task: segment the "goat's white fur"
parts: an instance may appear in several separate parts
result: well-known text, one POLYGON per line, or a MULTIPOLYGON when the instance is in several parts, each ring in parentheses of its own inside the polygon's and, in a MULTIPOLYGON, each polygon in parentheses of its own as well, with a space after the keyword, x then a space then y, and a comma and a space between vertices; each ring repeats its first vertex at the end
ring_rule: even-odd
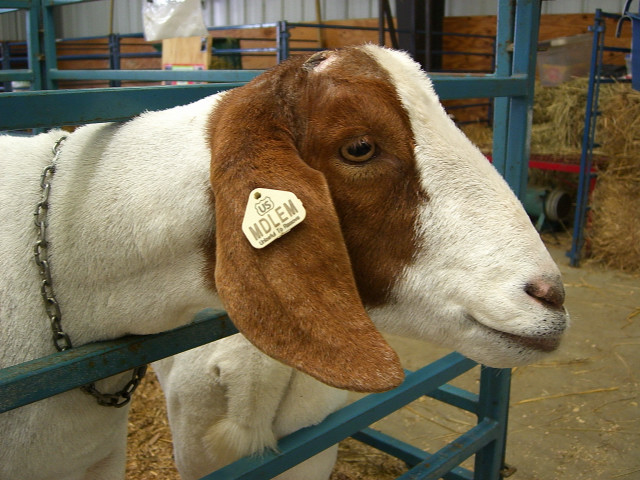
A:
MULTIPOLYGON (((211 233, 213 216, 207 194, 210 153, 204 134, 208 115, 220 97, 214 96, 184 107, 145 114, 125 124, 101 124, 82 127, 69 136, 63 146, 52 185, 49 218, 50 252, 55 291, 63 310, 62 325, 76 345, 131 334, 147 334, 166 330, 191 321, 196 312, 210 306, 223 308, 213 291, 206 287, 201 271, 205 263, 200 246, 211 233), (122 218, 136 219, 132 222, 121 222, 122 218)), ((75 390, 0 415, 0 479, 120 479, 124 477, 128 407, 120 409, 100 407, 92 397, 75 390)), ((52 161, 52 146, 65 132, 56 131, 30 138, 1 136, 2 168, 0 176, 0 246, 0 295, 0 331, 3 347, 0 351, 0 368, 54 353, 50 328, 44 311, 37 271, 32 255, 36 235, 32 214, 41 195, 39 181, 41 170, 52 161)), ((125 374, 97 383, 102 390, 111 391, 123 386, 130 376, 125 374)))
POLYGON ((560 333, 567 327, 565 315, 545 309, 523 291, 526 282, 534 280, 551 281, 559 276, 557 268, 520 204, 503 179, 446 114, 431 86, 410 57, 387 50, 373 48, 368 51, 376 57, 392 77, 405 108, 409 114, 416 139, 416 156, 422 173, 421 179, 426 192, 437 192, 420 212, 419 233, 426 249, 438 254, 417 256, 415 263, 406 269, 396 287, 395 296, 404 300, 370 312, 373 320, 383 331, 420 338, 435 338, 470 357, 495 366, 509 367, 514 365, 514 357, 522 364, 538 359, 539 351, 519 349, 496 331, 528 336, 560 333), (451 322, 425 322, 424 318, 444 317, 451 322), (532 314, 538 316, 536 321, 531 321, 532 314), (399 323, 398 316, 407 320, 399 323))
MULTIPOLYGON (((203 307, 223 308, 218 298, 208 289, 201 273, 205 260, 199 248, 212 233, 213 217, 207 192, 210 156, 206 138, 207 121, 221 95, 167 111, 147 113, 127 123, 85 126, 72 133, 64 144, 52 187, 50 217, 51 255, 56 293, 63 307, 63 325, 76 345, 131 333, 146 334, 169 329, 189 321, 203 307)), ((364 48, 389 72, 411 120, 423 186, 432 196, 419 213, 420 246, 439 253, 426 257, 419 252, 396 286, 393 306, 372 309, 372 317, 382 329, 437 340, 482 361, 500 365, 530 362, 537 355, 514 344, 499 331, 523 335, 561 332, 567 315, 550 311, 523 291, 524 284, 537 278, 558 282, 559 274, 523 210, 502 179, 446 116, 428 80, 405 55, 369 46, 364 48)), ((344 394, 266 357, 238 335, 154 364, 167 398, 179 467, 184 478, 194 478, 239 456, 274 446, 275 439, 303 426, 316 423, 344 402, 344 394)), ((127 408, 117 410, 98 407, 93 399, 76 390, 0 415, 0 480, 29 479, 111 480, 124 477, 127 408)), ((32 259, 35 236, 32 213, 40 195, 39 175, 52 158, 51 147, 63 133, 55 131, 29 139, 1 136, 2 168, 0 178, 0 272, 0 334, 3 339, 0 368, 54 352, 48 323, 44 315, 37 271, 32 259)), ((290 478, 326 478, 335 459, 335 447, 302 465, 290 478)), ((101 388, 112 388, 127 379, 121 375, 98 383, 101 388)), ((314 74, 331 72, 329 62, 314 74)))
MULTIPOLYGON (((266 448, 276 449, 276 440, 303 427, 318 423, 345 403, 347 392, 324 384, 261 353, 239 334, 152 364, 165 393, 174 445, 175 459, 183 480, 197 479, 241 457, 262 452, 266 448)), ((337 445, 276 477, 280 480, 320 480, 328 478, 336 458, 337 445)))

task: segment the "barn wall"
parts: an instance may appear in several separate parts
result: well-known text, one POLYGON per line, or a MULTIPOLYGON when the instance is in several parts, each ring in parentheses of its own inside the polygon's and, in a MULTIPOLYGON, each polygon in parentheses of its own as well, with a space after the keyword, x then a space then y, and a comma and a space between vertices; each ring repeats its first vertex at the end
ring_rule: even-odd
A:
MULTIPOLYGON (((204 11, 205 23, 209 26, 233 25, 253 23, 265 23, 286 20, 293 22, 308 22, 316 20, 315 0, 204 0, 204 11)), ((110 0, 104 0, 59 7, 59 36, 64 38, 110 34, 110 0)), ((377 16, 378 0, 347 0, 343 2, 328 0, 320 0, 324 20, 371 18, 377 16)), ((596 7, 611 12, 621 12, 624 4, 624 0, 555 0, 542 2, 542 14, 587 14, 595 12, 596 7)), ((142 31, 141 0, 114 0, 114 33, 136 33, 142 31)), ((497 0, 476 1, 462 0, 447 0, 445 14, 449 16, 476 16, 491 15, 495 13, 497 0)), ((0 40, 22 40, 26 38, 25 17, 24 13, 8 13, 0 15, 0 40)), ((396 2, 391 1, 392 9, 396 2)))

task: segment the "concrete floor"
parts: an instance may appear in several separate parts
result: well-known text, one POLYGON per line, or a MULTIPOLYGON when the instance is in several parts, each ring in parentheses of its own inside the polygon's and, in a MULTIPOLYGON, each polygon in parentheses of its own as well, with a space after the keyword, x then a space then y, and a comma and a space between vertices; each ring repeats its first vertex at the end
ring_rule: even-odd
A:
MULTIPOLYGON (((564 253, 567 248, 566 237, 563 242, 547 243, 563 274, 567 293, 566 305, 572 317, 572 326, 559 351, 542 363, 514 370, 507 451, 507 463, 518 470, 511 478, 518 480, 579 480, 640 479, 640 399, 638 394, 640 383, 640 276, 621 273, 588 263, 580 268, 570 268, 564 253)), ((433 452, 475 423, 475 416, 430 399, 421 399, 378 423, 379 429, 433 452)), ((406 368, 417 368, 448 352, 421 342, 394 337, 389 339, 399 352, 406 368)), ((477 391, 478 370, 475 369, 454 381, 458 386, 477 391)))

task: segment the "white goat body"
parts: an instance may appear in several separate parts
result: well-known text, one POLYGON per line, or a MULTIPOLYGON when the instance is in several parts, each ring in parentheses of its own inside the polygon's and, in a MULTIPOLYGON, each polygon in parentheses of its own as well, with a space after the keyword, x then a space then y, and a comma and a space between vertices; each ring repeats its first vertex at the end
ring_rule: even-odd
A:
MULTIPOLYGON (((530 362, 556 347, 567 322, 559 273, 524 212, 503 180, 446 116, 426 76, 404 54, 369 46, 293 60, 272 70, 245 87, 167 111, 147 113, 127 122, 80 127, 64 142, 52 186, 49 217, 50 255, 54 287, 62 308, 62 325, 76 345, 125 335, 154 333, 189 322, 197 311, 207 307, 226 308, 242 333, 258 348, 278 360, 334 387, 366 391, 384 390, 400 383, 402 372, 396 357, 370 322, 362 303, 380 329, 438 341, 489 365, 506 366, 530 362), (249 193, 258 186, 295 192, 308 211, 304 222, 263 250, 251 248, 240 228, 249 193)), ((187 478, 250 451, 272 446, 274 438, 319 420, 343 402, 343 394, 264 356, 237 336, 156 364, 167 397, 180 471, 187 478), (237 427, 241 445, 224 447, 215 439, 237 427), (237 414, 250 406, 257 413, 245 421, 237 414), (204 448, 210 450, 208 466, 197 459, 204 448), (196 425, 203 438, 181 434, 196 425), (281 387, 269 392, 264 377, 281 387), (181 377, 198 387, 185 390, 181 377), (255 397, 270 399, 262 406, 255 397)), ((107 409, 77 390, 0 415, 0 479, 116 479, 124 476, 127 409, 107 409)), ((0 368, 54 352, 33 257, 33 210, 40 197, 39 174, 52 158, 51 148, 63 132, 53 132, 30 139, 1 136, 2 168, 0 178, 0 333, 3 339, 0 368)), ((98 383, 104 390, 124 381, 118 376, 98 383)), ((335 449, 317 461, 325 467, 333 462, 335 449)))
MULTIPOLYGON (((77 129, 64 143, 52 183, 49 218, 50 255, 54 288, 62 309, 62 326, 76 345, 130 334, 147 334, 166 330, 191 321, 196 312, 209 306, 222 307, 215 293, 205 286, 201 272, 204 262, 201 245, 211 233, 213 218, 207 190, 210 156, 204 133, 208 115, 219 97, 210 97, 186 107, 146 114, 128 123, 91 125, 77 129)), ((0 479, 124 479, 128 406, 120 409, 100 407, 90 395, 74 390, 0 415, 0 479)), ((36 236, 32 213, 41 196, 39 174, 53 160, 52 146, 65 132, 55 131, 32 138, 1 136, 2 173, 0 177, 0 246, 0 331, 3 338, 0 353, 0 367, 5 367, 55 352, 40 290, 40 281, 32 254, 36 236)), ((125 374, 97 383, 101 390, 110 392, 121 388, 131 375, 125 374)))
MULTIPOLYGON (((174 445, 175 460, 183 480, 197 479, 246 455, 257 454, 268 448, 275 449, 278 439, 301 428, 318 423, 346 402, 347 392, 326 385, 265 355, 254 347, 239 334, 152 364, 165 393, 174 445)), ((277 476, 279 480, 299 479, 320 480, 328 478, 336 460, 337 445, 277 476)))

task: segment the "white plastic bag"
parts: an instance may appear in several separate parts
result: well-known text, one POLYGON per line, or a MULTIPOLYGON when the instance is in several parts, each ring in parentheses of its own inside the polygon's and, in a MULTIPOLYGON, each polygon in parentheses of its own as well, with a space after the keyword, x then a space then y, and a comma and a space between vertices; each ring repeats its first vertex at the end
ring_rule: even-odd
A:
POLYGON ((154 41, 169 38, 199 36, 204 36, 208 34, 203 18, 201 4, 200 0, 143 0, 143 9, 142 13, 145 38, 148 41, 154 41))

